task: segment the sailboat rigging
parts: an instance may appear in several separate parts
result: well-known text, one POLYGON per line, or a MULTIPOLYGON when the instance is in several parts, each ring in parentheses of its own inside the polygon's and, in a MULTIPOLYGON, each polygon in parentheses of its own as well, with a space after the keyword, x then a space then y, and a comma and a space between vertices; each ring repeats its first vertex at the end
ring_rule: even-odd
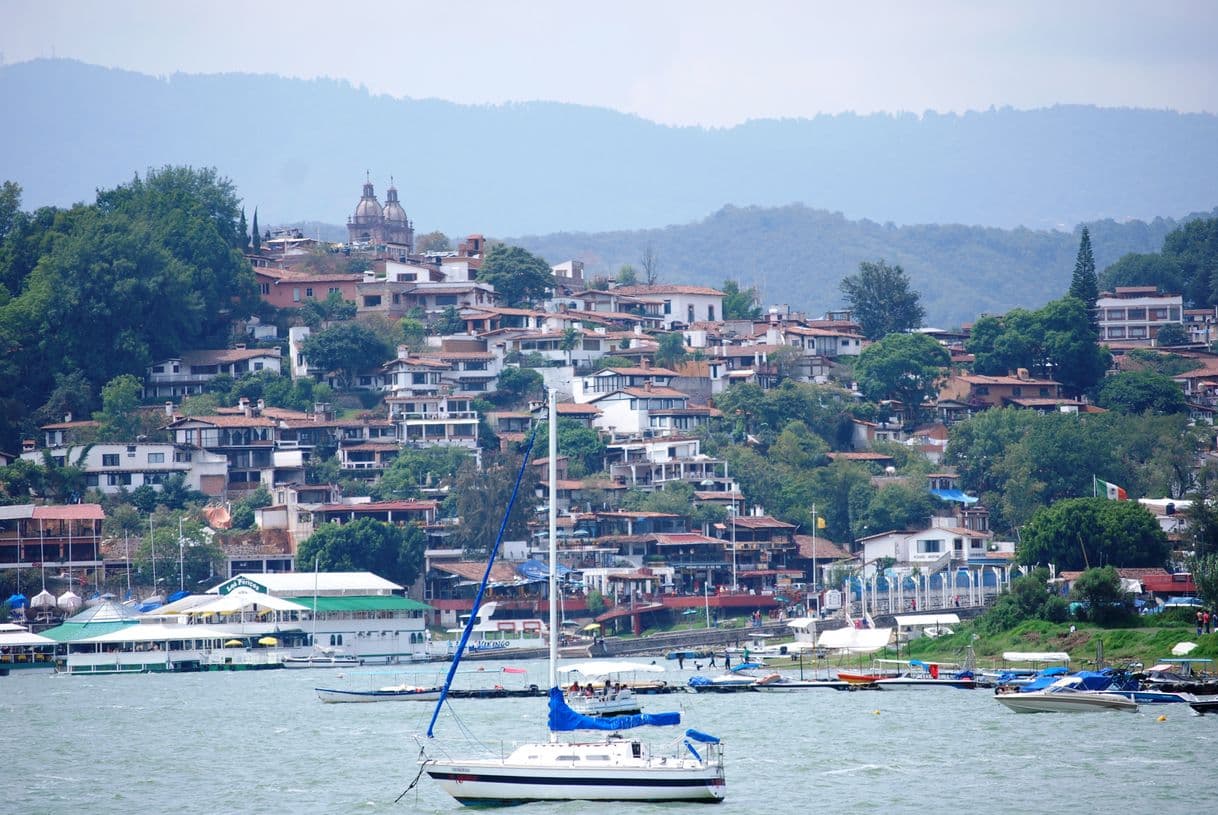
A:
MULTIPOLYGON (((680 724, 680 713, 641 714, 598 719, 577 713, 567 705, 557 679, 558 640, 557 521, 557 450, 556 391, 548 390, 549 457, 548 462, 549 494, 549 739, 545 742, 523 744, 503 758, 423 758, 421 770, 463 805, 482 806, 548 800, 721 801, 726 793, 722 744, 718 738, 690 729, 678 745, 687 752, 676 755, 654 755, 643 741, 613 732, 600 739, 579 742, 559 741, 557 733, 581 730, 620 731, 646 725, 669 726, 680 724)), ((470 632, 467 624, 428 729, 430 738, 470 632)), ((514 491, 474 602, 471 622, 475 619, 500 540, 516 496, 514 491)))

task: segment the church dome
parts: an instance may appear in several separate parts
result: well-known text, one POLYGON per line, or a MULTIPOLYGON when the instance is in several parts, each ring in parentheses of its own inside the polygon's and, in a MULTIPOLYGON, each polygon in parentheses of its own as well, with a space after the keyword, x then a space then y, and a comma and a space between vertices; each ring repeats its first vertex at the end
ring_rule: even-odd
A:
POLYGON ((398 199, 397 188, 391 185, 387 191, 387 198, 386 203, 383 209, 383 215, 386 221, 392 222, 404 225, 407 220, 407 216, 398 199))
POLYGON ((379 220, 382 216, 382 208, 375 196, 373 186, 370 182, 364 184, 363 189, 363 194, 357 206, 354 217, 358 221, 379 220))

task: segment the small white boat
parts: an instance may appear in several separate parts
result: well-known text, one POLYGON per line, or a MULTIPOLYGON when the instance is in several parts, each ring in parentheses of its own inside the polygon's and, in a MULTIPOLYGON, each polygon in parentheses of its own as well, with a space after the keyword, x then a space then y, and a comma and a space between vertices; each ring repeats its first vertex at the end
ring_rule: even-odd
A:
POLYGON ((600 686, 590 683, 583 687, 577 682, 573 683, 567 691, 567 702, 572 709, 586 716, 615 716, 642 713, 642 703, 630 685, 620 682, 623 674, 652 673, 663 673, 665 668, 655 664, 609 661, 590 661, 558 668, 558 673, 577 673, 587 678, 605 681, 600 686))
POLYGON ((357 703, 391 701, 438 701, 441 691, 440 687, 422 687, 403 684, 368 690, 352 690, 321 688, 314 688, 321 702, 329 703, 357 703))
POLYGON ((1138 704, 1125 696, 1099 691, 1076 690, 1073 686, 1077 680, 1073 677, 1065 677, 1042 691, 1020 692, 1013 690, 995 693, 995 698, 1014 712, 1026 713, 1047 712, 1088 712, 1112 710, 1130 712, 1137 712, 1138 704))
POLYGON ((356 667, 362 664, 359 658, 351 654, 330 649, 318 649, 308 655, 285 657, 282 661, 283 668, 343 668, 356 667))

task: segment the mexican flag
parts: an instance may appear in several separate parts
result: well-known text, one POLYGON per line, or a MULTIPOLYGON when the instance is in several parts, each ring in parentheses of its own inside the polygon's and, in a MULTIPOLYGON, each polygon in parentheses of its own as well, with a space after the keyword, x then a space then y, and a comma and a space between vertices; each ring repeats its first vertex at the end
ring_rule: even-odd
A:
POLYGON ((1093 476, 1093 490, 1096 497, 1104 497, 1110 500, 1128 500, 1128 495, 1125 489, 1115 484, 1101 480, 1093 476))

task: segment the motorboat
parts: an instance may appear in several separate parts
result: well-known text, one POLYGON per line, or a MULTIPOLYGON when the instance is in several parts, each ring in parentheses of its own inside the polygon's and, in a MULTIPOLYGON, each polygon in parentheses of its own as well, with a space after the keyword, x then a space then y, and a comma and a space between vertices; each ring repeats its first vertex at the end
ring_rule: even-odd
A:
POLYGON ((343 668, 356 667, 362 664, 359 658, 349 653, 327 648, 319 648, 306 655, 284 657, 281 664, 285 668, 343 668))
POLYGON ((578 681, 574 682, 567 691, 567 702, 571 708, 584 715, 591 716, 615 716, 642 713, 641 700, 629 683, 620 681, 628 674, 665 672, 662 666, 654 664, 596 660, 561 667, 558 673, 577 674, 589 679, 603 680, 603 684, 590 682, 581 686, 578 681))
POLYGON ((1022 713, 1051 712, 1075 712, 1114 711, 1137 712, 1138 702, 1116 693, 1079 689, 1078 677, 1068 676, 1058 680, 1044 690, 1022 691, 1001 687, 996 689, 995 698, 1010 710, 1022 713))

